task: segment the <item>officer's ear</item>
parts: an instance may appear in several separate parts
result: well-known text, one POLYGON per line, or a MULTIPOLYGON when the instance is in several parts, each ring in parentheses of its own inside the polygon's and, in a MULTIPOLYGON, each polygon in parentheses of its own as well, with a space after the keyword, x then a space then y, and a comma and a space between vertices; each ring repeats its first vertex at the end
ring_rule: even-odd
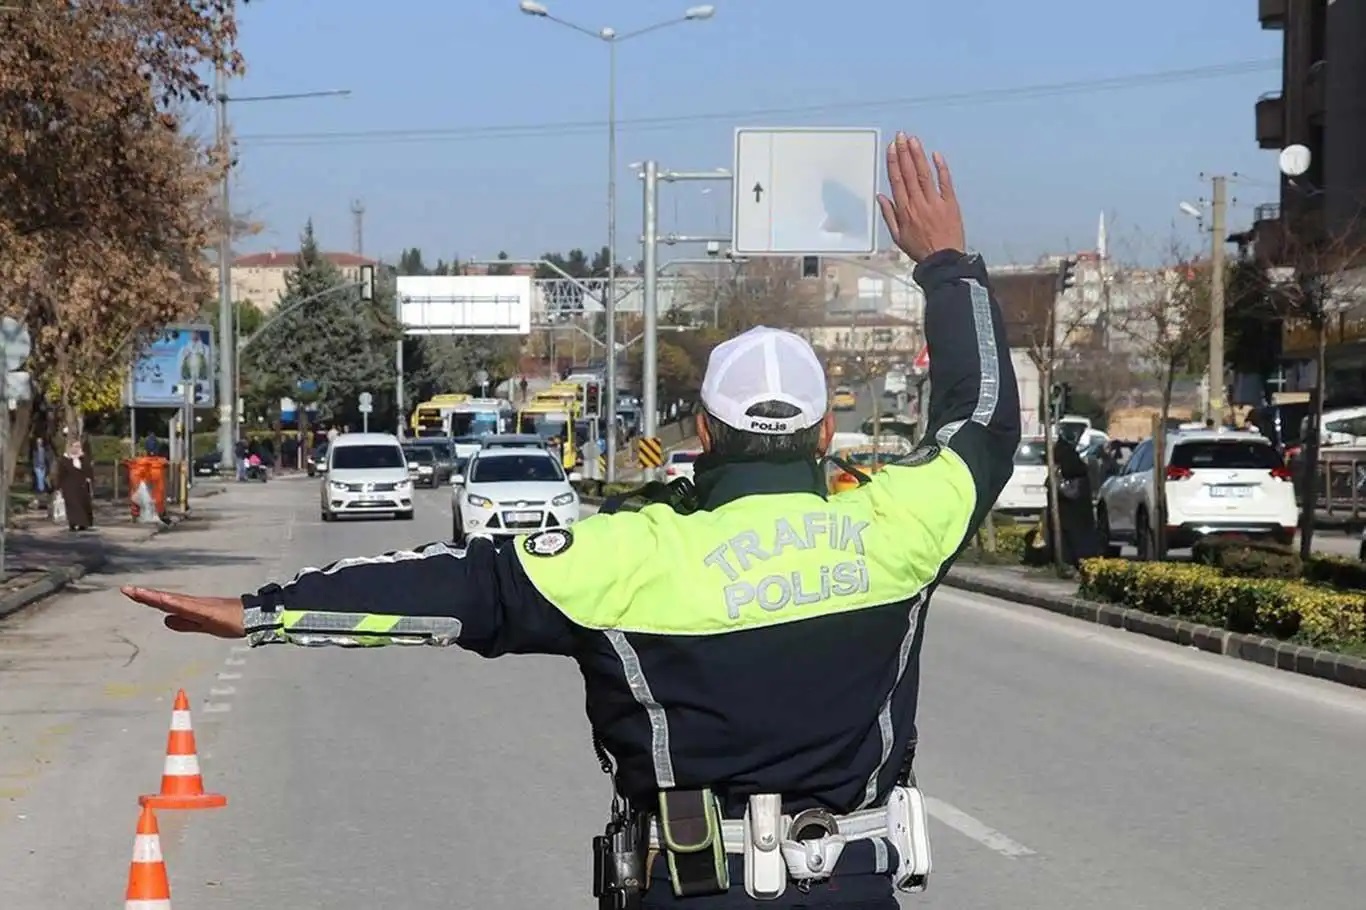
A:
POLYGON ((818 454, 822 457, 826 455, 836 430, 836 421, 832 411, 828 411, 822 420, 818 444, 818 454))
POLYGON ((699 410, 695 415, 695 424, 697 432, 703 451, 710 451, 711 447, 711 441, 707 424, 703 413, 699 410))

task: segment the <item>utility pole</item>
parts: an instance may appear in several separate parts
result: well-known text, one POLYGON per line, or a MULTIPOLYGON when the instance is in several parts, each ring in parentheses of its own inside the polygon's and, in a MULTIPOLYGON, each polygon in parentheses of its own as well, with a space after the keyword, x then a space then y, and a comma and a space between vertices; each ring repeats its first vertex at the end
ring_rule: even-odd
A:
POLYGON ((365 211, 365 207, 362 200, 358 199, 352 201, 350 208, 353 219, 353 250, 356 255, 363 255, 363 222, 365 211))
POLYGON ((1212 228, 1210 317, 1209 368, 1209 417, 1222 423, 1226 404, 1225 399, 1224 338, 1225 294, 1225 259, 1224 250, 1227 200, 1226 177, 1215 175, 1212 179, 1212 228))
POLYGON ((232 241, 232 216, 230 208, 230 178, 232 166, 232 156, 227 113, 227 74, 225 61, 220 60, 215 71, 215 86, 217 106, 216 143, 224 160, 220 186, 221 223, 218 262, 219 270, 218 367, 219 428, 218 435, 221 468, 233 467, 233 455, 236 436, 236 396, 234 366, 237 339, 231 293, 232 241))
POLYGON ((641 376, 642 398, 642 435, 648 438, 657 436, 658 390, 657 357, 658 345, 657 302, 658 210, 658 188, 659 170, 657 162, 652 160, 644 163, 642 177, 644 189, 643 198, 643 241, 642 260, 644 272, 643 301, 643 347, 641 376))

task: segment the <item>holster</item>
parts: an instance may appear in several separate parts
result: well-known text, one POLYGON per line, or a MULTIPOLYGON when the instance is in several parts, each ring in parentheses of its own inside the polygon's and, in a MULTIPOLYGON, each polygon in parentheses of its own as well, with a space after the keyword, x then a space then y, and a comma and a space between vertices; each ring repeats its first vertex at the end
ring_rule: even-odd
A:
POLYGON ((730 888, 729 868, 721 824, 722 816, 720 803, 709 788, 697 790, 669 790, 660 792, 658 821, 661 840, 674 893, 678 898, 724 893, 730 888))
POLYGON ((646 856, 649 843, 648 817, 637 813, 627 812, 611 820, 603 834, 593 838, 593 895, 598 901, 599 910, 638 910, 648 885, 646 856))

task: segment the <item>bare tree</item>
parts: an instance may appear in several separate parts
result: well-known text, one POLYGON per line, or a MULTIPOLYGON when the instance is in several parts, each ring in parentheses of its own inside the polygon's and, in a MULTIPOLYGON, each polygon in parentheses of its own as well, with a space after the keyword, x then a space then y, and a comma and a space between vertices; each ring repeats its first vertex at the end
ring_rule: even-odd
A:
MULTIPOLYGON (((1068 294, 1059 287, 1060 273, 1056 270, 1038 270, 1029 272, 992 276, 993 288, 1003 307, 1008 340, 1012 349, 1023 349, 1039 373, 1040 386, 1046 398, 1067 359, 1069 350, 1089 343, 1095 334, 1100 310, 1098 302, 1090 301, 1082 293, 1068 294)), ((1054 456, 1051 405, 1044 403, 1045 449, 1048 480, 1049 515, 1053 529, 1052 546, 1055 567, 1060 575, 1067 573, 1063 557, 1057 472, 1054 456)))

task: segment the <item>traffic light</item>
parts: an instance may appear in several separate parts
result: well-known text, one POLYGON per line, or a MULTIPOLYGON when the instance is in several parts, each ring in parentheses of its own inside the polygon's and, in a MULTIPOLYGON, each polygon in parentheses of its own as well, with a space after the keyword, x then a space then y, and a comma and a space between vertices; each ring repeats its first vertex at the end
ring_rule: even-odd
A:
POLYGON ((585 382, 584 388, 582 417, 589 420, 596 419, 600 416, 600 404, 601 390, 599 382, 585 382))
POLYGON ((1067 258, 1059 262, 1057 281, 1057 293, 1061 294, 1070 288, 1075 287, 1075 271, 1077 263, 1077 259, 1067 258))

